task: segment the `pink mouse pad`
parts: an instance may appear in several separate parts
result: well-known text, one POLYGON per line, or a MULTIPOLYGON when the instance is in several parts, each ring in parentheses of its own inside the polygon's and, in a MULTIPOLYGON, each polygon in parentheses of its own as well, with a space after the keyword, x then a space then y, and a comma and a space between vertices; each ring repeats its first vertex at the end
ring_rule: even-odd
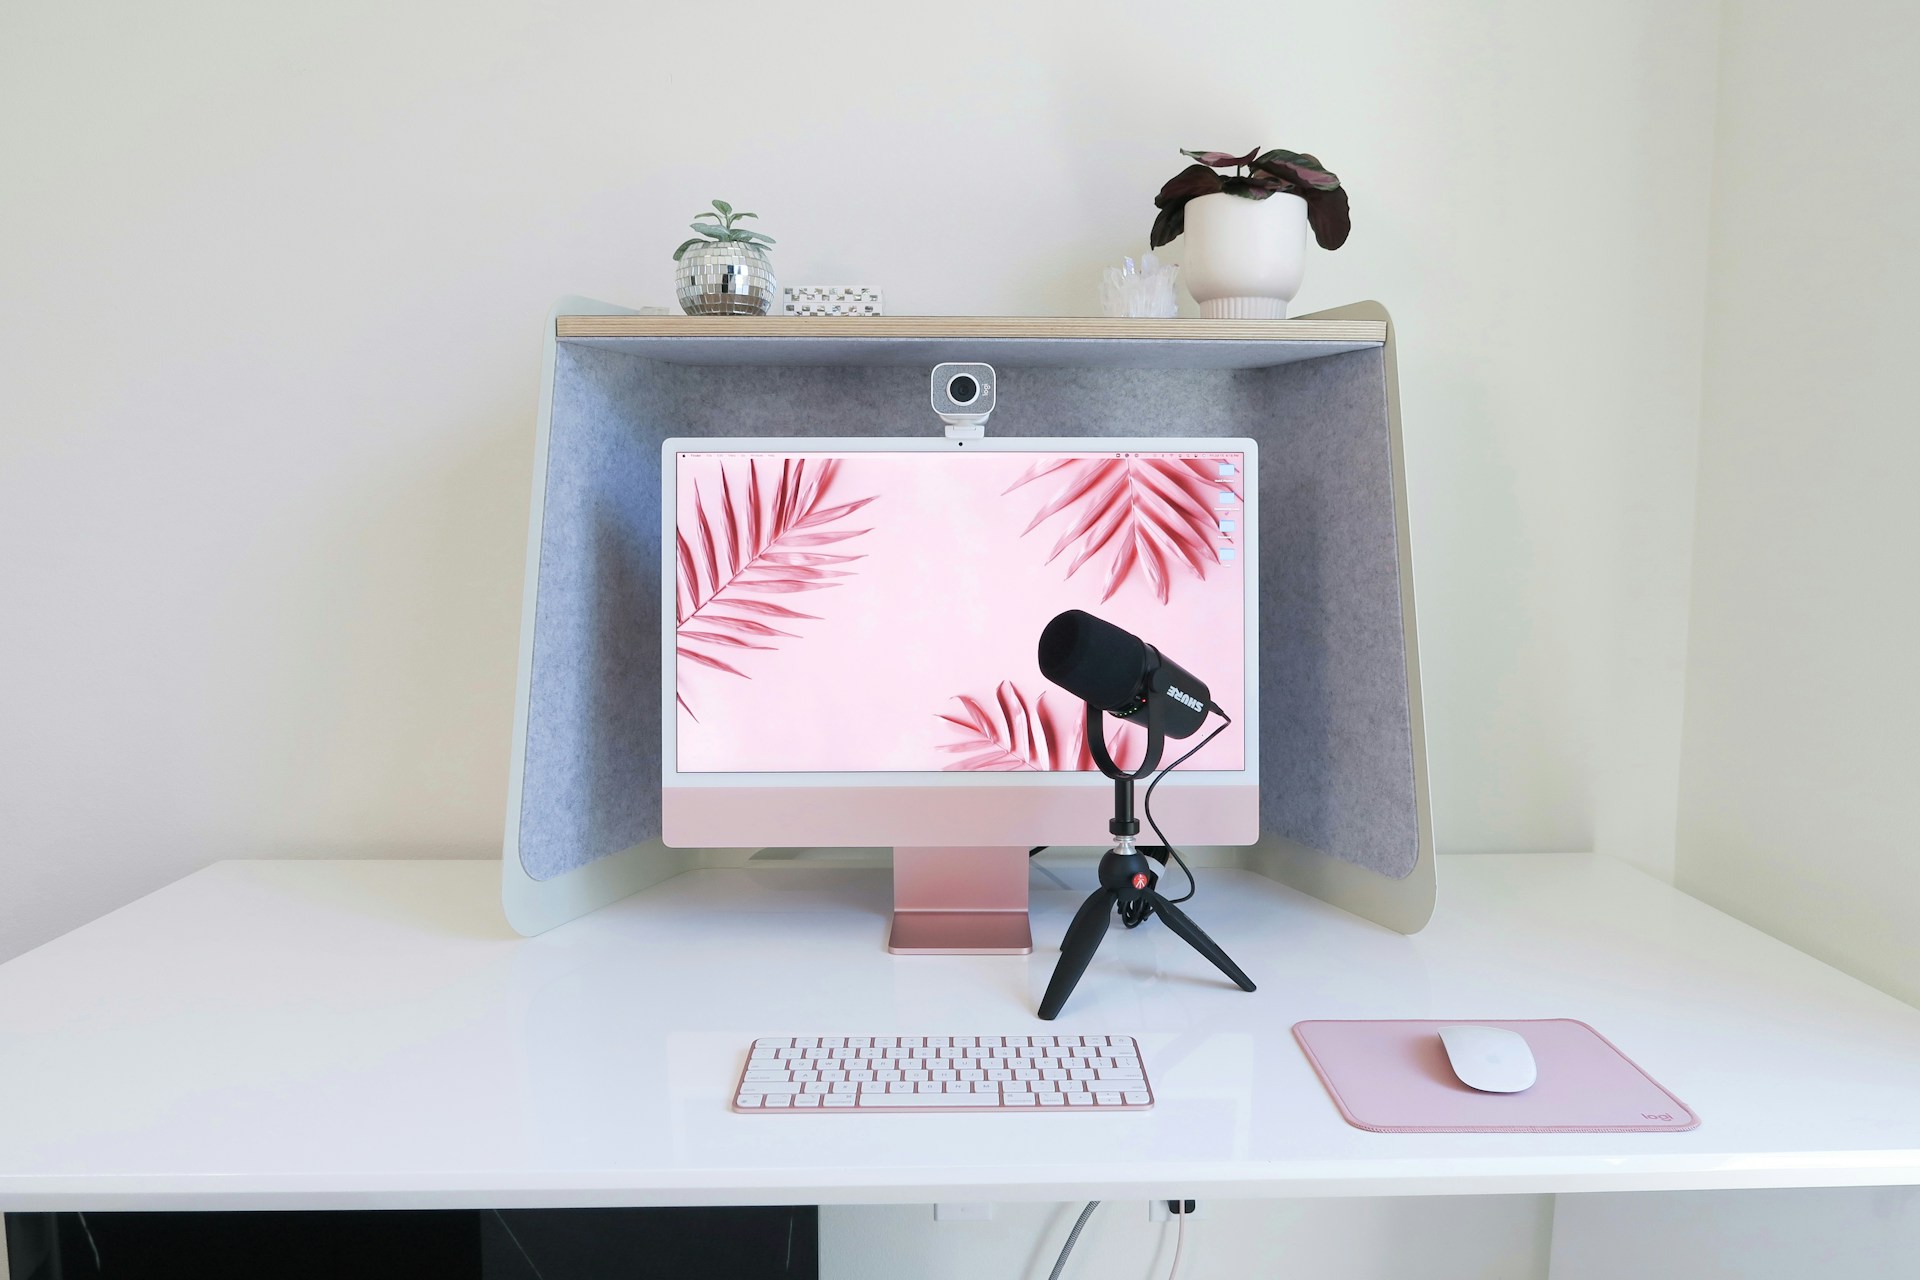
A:
POLYGON ((1694 1113, 1590 1026, 1574 1019, 1499 1021, 1453 1019, 1376 1021, 1321 1020, 1297 1022, 1292 1031, 1345 1119, 1356 1127, 1382 1133, 1589 1133, 1674 1132, 1695 1129, 1701 1123, 1694 1113), (1438 1035, 1439 1028, 1464 1023, 1504 1028, 1524 1036, 1537 1064, 1537 1082, 1526 1090, 1508 1094, 1481 1092, 1458 1082, 1438 1035))

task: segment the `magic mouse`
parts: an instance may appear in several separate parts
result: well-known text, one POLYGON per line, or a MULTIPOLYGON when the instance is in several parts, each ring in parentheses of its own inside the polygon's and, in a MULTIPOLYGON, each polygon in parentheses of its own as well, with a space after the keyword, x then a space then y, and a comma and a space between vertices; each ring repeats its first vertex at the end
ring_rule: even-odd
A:
POLYGON ((1462 1083, 1476 1090, 1499 1093, 1514 1093, 1532 1087, 1537 1077, 1535 1061, 1525 1038, 1516 1032, 1502 1028, 1480 1025, 1455 1025, 1440 1028, 1438 1033, 1454 1073, 1462 1083))

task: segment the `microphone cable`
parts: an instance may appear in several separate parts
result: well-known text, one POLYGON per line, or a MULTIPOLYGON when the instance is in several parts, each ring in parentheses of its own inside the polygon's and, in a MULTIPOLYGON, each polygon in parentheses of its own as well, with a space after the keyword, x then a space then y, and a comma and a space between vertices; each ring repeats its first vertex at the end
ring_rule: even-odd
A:
POLYGON ((1181 897, 1169 899, 1170 903, 1179 904, 1192 899, 1197 891, 1197 883, 1190 868, 1178 850, 1169 842, 1153 817, 1151 806, 1153 791, 1172 771, 1201 750, 1232 725, 1233 721, 1218 704, 1210 701, 1207 709, 1220 716, 1223 723, 1191 749, 1159 770, 1146 789, 1141 805, 1148 823, 1158 839, 1181 869, 1188 881, 1190 887, 1181 897))

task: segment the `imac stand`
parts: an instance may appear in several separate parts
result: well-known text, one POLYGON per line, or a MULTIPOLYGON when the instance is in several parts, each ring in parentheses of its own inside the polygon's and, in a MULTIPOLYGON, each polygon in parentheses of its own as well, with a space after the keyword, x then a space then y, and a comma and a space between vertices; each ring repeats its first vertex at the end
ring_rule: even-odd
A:
POLYGON ((1026 848, 992 847, 896 847, 893 852, 894 905, 887 950, 899 954, 1021 955, 1033 951, 1029 916, 1029 858, 1026 848))

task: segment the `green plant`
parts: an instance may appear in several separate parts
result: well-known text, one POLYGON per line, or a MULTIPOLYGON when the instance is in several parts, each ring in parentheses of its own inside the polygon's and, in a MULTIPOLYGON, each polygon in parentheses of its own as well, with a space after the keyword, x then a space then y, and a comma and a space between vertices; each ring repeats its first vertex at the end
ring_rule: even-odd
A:
POLYGON ((765 256, 769 245, 776 243, 772 237, 735 225, 743 219, 757 218, 757 214, 749 212, 735 212, 729 203, 717 199, 712 202, 715 212, 702 211, 690 227, 699 235, 682 243, 673 254, 673 261, 679 262, 689 248, 705 243, 738 243, 765 256))
POLYGON ((1165 184, 1154 201, 1160 211, 1153 225, 1149 244, 1158 249, 1183 233, 1186 202, 1203 195, 1221 193, 1261 201, 1280 191, 1298 195, 1306 201, 1308 218, 1318 244, 1329 251, 1341 247, 1351 230, 1348 197, 1336 175, 1326 170, 1315 156, 1278 149, 1263 152, 1257 148, 1239 157, 1220 152, 1184 150, 1180 153, 1197 161, 1165 184))

